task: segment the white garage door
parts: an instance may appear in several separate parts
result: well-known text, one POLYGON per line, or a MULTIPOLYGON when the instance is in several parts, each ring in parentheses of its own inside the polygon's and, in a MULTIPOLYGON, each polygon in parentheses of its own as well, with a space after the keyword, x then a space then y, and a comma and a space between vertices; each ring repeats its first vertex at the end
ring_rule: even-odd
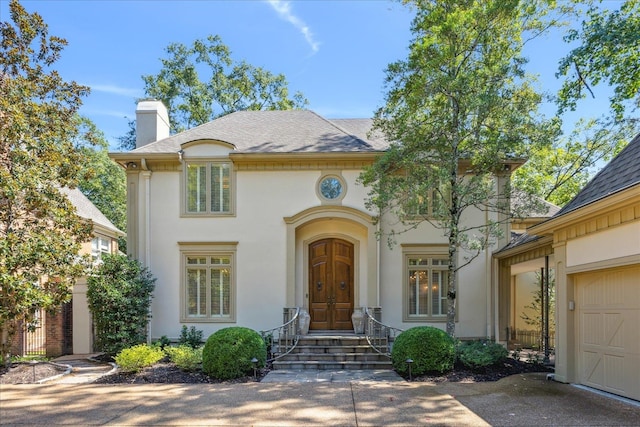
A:
POLYGON ((605 270, 580 274, 575 277, 576 305, 578 318, 577 331, 577 369, 579 382, 588 386, 635 399, 640 400, 640 267, 605 270))

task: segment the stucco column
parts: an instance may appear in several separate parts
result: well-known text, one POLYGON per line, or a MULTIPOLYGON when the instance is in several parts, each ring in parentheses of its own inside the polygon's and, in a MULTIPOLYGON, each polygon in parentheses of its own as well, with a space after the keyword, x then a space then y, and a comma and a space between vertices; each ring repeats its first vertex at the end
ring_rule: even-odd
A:
POLYGON ((139 259, 139 255, 138 251, 139 247, 138 236, 139 221, 138 212, 139 210, 138 205, 139 169, 128 166, 126 172, 127 198, 127 254, 134 259, 139 259))
POLYGON ((555 272, 556 288, 556 345, 555 368, 555 380, 562 382, 575 382, 575 309, 575 299, 573 285, 573 281, 566 275, 566 241, 554 243, 555 272))
POLYGON ((139 230, 141 233, 141 249, 139 253, 139 259, 143 266, 150 268, 150 214, 151 216, 150 207, 150 181, 152 172, 148 170, 140 172, 143 180, 142 186, 141 203, 142 208, 140 214, 140 220, 141 226, 139 230))

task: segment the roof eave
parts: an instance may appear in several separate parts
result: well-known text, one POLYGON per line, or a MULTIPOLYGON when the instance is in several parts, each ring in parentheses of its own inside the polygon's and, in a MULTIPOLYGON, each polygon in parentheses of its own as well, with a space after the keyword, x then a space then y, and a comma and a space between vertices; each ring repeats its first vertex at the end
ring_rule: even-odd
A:
POLYGON ((632 186, 608 195, 590 203, 572 210, 553 217, 541 223, 535 225, 526 230, 529 234, 544 235, 551 234, 557 229, 562 228, 578 221, 584 221, 592 217, 602 215, 604 212, 619 208, 622 205, 630 203, 634 200, 640 198, 640 182, 632 186))

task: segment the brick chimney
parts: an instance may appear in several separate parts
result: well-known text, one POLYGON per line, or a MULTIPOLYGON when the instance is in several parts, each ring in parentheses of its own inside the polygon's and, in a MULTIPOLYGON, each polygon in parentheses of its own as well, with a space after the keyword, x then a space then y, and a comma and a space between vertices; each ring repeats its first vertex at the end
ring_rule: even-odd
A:
POLYGON ((136 110, 136 149, 153 142, 166 138, 170 136, 170 125, 167 110, 161 101, 151 99, 138 102, 136 110))

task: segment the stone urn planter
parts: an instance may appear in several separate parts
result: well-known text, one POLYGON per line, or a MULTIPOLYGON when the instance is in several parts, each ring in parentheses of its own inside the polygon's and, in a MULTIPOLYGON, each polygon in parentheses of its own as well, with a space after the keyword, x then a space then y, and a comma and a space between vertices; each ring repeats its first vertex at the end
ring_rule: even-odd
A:
POLYGON ((310 316, 306 309, 301 309, 299 315, 299 331, 301 335, 307 335, 309 330, 310 322, 310 316))
POLYGON ((355 334, 363 334, 364 332, 364 313, 362 309, 363 308, 355 308, 353 313, 351 317, 354 331, 355 334))

